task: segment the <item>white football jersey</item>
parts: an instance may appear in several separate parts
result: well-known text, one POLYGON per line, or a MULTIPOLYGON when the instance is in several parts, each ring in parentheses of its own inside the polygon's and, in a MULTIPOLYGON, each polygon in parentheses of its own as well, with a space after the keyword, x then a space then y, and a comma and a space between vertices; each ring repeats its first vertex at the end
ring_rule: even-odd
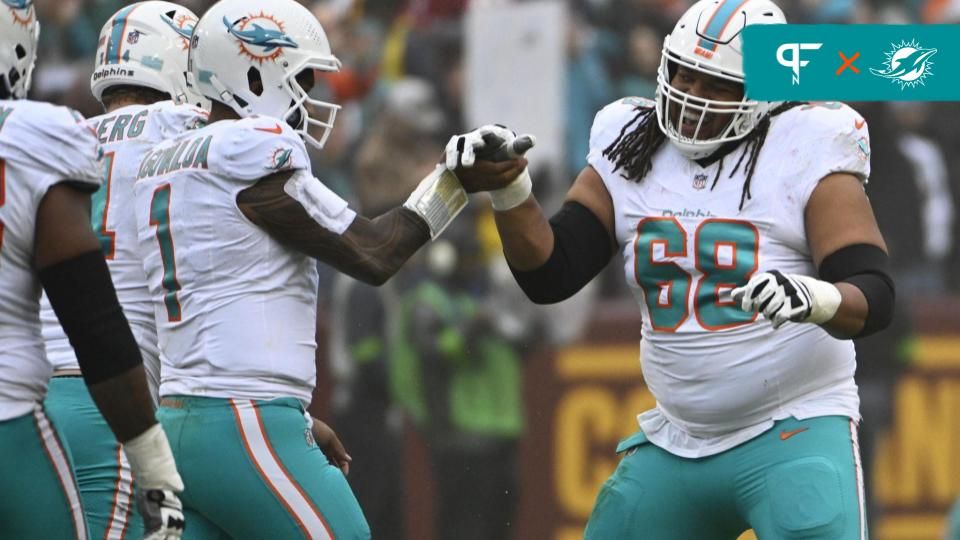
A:
MULTIPOLYGON (((137 238, 133 186, 144 154, 161 142, 185 130, 199 127, 205 121, 207 113, 192 106, 174 104, 171 100, 147 105, 130 105, 90 119, 87 124, 94 130, 103 149, 105 174, 103 184, 93 197, 91 219, 109 267, 118 298, 141 351, 151 391, 155 398, 159 380, 159 363, 156 327, 152 302, 142 264, 136 254, 137 238)), ((75 354, 45 296, 40 307, 44 339, 48 358, 56 369, 79 369, 75 354)))
POLYGON ((817 325, 789 323, 775 331, 764 317, 742 311, 730 298, 730 291, 756 273, 773 270, 817 277, 805 234, 804 209, 819 180, 834 172, 852 173, 865 181, 869 174, 869 139, 864 120, 853 110, 837 102, 796 107, 773 118, 742 211, 740 207, 745 179, 746 158, 731 178, 744 145, 706 168, 686 158, 666 141, 654 156, 651 171, 639 182, 626 180, 603 153, 636 114, 635 106, 652 106, 652 102, 630 97, 609 105, 599 112, 591 132, 588 162, 599 173, 613 200, 617 241, 625 258, 625 277, 643 313, 641 354, 644 379, 657 401, 656 408, 637 416, 642 429, 653 443, 681 457, 701 457, 718 453, 759 435, 781 418, 841 415, 859 420, 859 401, 854 381, 855 359, 853 341, 835 339, 817 325))
MULTIPOLYGON (((241 213, 236 204, 237 194, 264 177, 284 171, 296 171, 295 176, 309 175, 310 163, 304 143, 288 125, 272 118, 256 117, 239 120, 223 120, 165 142, 146 155, 139 171, 135 189, 139 247, 155 307, 161 354, 161 396, 183 395, 264 400, 292 396, 309 405, 315 381, 315 343, 318 276, 315 260, 280 244, 241 213)), ((341 199, 310 177, 311 215, 315 209, 335 218, 331 230, 341 234, 356 216, 341 199)))
POLYGON ((58 182, 69 181, 92 192, 99 188, 103 172, 100 146, 80 115, 66 108, 40 102, 0 100, 0 421, 27 414, 44 397, 52 368, 45 357, 39 314, 41 288, 34 263, 35 224, 38 208, 47 191, 58 182))

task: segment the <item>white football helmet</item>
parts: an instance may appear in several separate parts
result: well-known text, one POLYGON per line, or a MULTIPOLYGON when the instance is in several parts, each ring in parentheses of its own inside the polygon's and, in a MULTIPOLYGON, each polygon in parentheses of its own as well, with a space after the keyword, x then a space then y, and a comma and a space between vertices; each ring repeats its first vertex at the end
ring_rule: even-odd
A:
POLYGON ((745 26, 752 24, 785 24, 786 20, 780 8, 769 0, 700 0, 685 12, 673 30, 664 40, 656 96, 657 116, 661 130, 679 150, 692 160, 707 157, 724 143, 741 139, 750 133, 760 121, 777 103, 750 100, 745 97, 739 101, 720 101, 700 98, 679 90, 670 83, 679 66, 737 83, 744 84, 742 34, 745 26), (704 118, 708 114, 725 115, 731 118, 725 129, 715 136, 707 138, 699 137, 704 118), (680 130, 680 122, 685 117, 699 119, 693 136, 684 136, 680 130))
POLYGON ((288 121, 305 141, 318 148, 323 147, 333 126, 339 106, 311 98, 295 77, 306 70, 339 71, 341 63, 332 53, 324 30, 311 12, 293 0, 275 0, 268 2, 253 0, 222 0, 208 10, 197 25, 190 51, 189 68, 192 85, 207 97, 228 106, 242 117, 264 115, 288 121), (309 132, 313 125, 323 132, 316 138, 309 132), (322 120, 310 118, 311 109, 319 111, 322 120), (253 86, 258 80, 262 85, 262 91, 254 93, 253 86))
POLYGON ((0 86, 11 99, 24 99, 31 85, 33 71, 35 64, 40 26, 37 20, 32 0, 0 0, 0 51, 0 86))
POLYGON ((112 86, 125 85, 147 87, 169 94, 177 104, 188 103, 200 106, 204 105, 202 96, 187 85, 186 77, 188 49, 197 18, 194 13, 182 6, 169 2, 152 0, 132 4, 117 11, 104 25, 100 34, 95 67, 90 84, 93 95, 101 102, 104 91, 112 86))

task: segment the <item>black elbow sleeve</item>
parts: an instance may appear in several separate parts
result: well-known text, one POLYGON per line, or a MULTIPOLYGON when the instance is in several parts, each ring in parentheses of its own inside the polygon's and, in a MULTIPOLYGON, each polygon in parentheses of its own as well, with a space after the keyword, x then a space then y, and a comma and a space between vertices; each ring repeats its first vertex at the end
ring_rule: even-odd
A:
POLYGON ((613 254, 609 233, 593 212, 579 203, 570 201, 565 203, 560 211, 549 220, 554 234, 554 245, 550 257, 541 267, 528 271, 520 271, 511 266, 511 270, 519 286, 532 301, 538 304, 550 304, 562 301, 574 295, 588 283, 607 265, 613 254))
POLYGON ((51 304, 74 350, 86 383, 91 385, 104 381, 138 366, 142 363, 139 349, 120 305, 105 261, 100 251, 92 251, 41 270, 39 276, 51 304))
POLYGON ((843 282, 850 283, 861 290, 868 304, 868 313, 862 330, 855 338, 865 337, 880 331, 887 327, 893 319, 895 300, 895 284, 888 271, 889 261, 888 255, 878 246, 867 244, 854 244, 840 249, 826 257, 821 264, 819 270, 821 279, 834 283, 843 282))

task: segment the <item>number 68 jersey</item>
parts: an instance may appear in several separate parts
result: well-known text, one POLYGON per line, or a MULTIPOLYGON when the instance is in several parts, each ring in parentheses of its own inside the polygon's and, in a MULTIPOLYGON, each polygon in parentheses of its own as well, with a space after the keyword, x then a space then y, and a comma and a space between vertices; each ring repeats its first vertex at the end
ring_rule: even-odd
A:
POLYGON ((730 291, 757 273, 771 270, 817 276, 805 235, 805 205, 821 179, 834 172, 852 173, 865 181, 869 174, 869 139, 864 120, 853 110, 836 102, 791 108, 772 119, 742 210, 741 201, 746 177, 744 164, 731 176, 744 149, 742 145, 706 168, 682 155, 672 144, 664 143, 654 156, 651 171, 639 182, 625 179, 603 152, 637 114, 637 107, 653 106, 652 102, 628 98, 601 109, 591 129, 589 163, 599 173, 613 201, 617 241, 625 260, 625 277, 643 312, 641 353, 644 378, 658 405, 637 417, 648 440, 674 454, 690 458, 708 456, 727 450, 768 430, 777 419, 840 415, 859 420, 859 401, 854 381, 855 355, 852 341, 835 339, 817 325, 790 323, 775 331, 768 319, 743 311, 730 298, 730 291))

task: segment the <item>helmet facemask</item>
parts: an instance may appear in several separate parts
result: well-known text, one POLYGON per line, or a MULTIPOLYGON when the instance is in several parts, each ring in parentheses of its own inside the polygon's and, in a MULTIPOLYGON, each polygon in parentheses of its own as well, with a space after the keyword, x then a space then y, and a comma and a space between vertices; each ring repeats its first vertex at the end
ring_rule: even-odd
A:
POLYGON ((768 110, 768 103, 743 98, 733 101, 724 101, 699 97, 679 89, 672 82, 680 66, 690 70, 743 86, 743 75, 722 72, 703 65, 699 61, 671 52, 665 44, 658 73, 658 84, 656 104, 658 121, 661 130, 684 154, 693 159, 707 157, 725 143, 742 139, 752 131, 758 118, 768 110), (720 122, 724 127, 716 133, 710 133, 709 127, 714 123, 716 116, 727 118, 726 122, 720 122))
POLYGON ((300 68, 290 70, 283 81, 283 86, 291 98, 291 103, 283 117, 306 142, 319 149, 323 148, 333 127, 337 113, 341 107, 335 104, 317 99, 310 96, 312 88, 305 88, 301 81, 301 74, 305 72, 312 72, 312 78, 317 78, 317 72, 334 72, 340 70, 340 62, 334 59, 314 59, 304 61, 300 68), (319 136, 315 137, 311 132, 312 127, 321 130, 319 136))

